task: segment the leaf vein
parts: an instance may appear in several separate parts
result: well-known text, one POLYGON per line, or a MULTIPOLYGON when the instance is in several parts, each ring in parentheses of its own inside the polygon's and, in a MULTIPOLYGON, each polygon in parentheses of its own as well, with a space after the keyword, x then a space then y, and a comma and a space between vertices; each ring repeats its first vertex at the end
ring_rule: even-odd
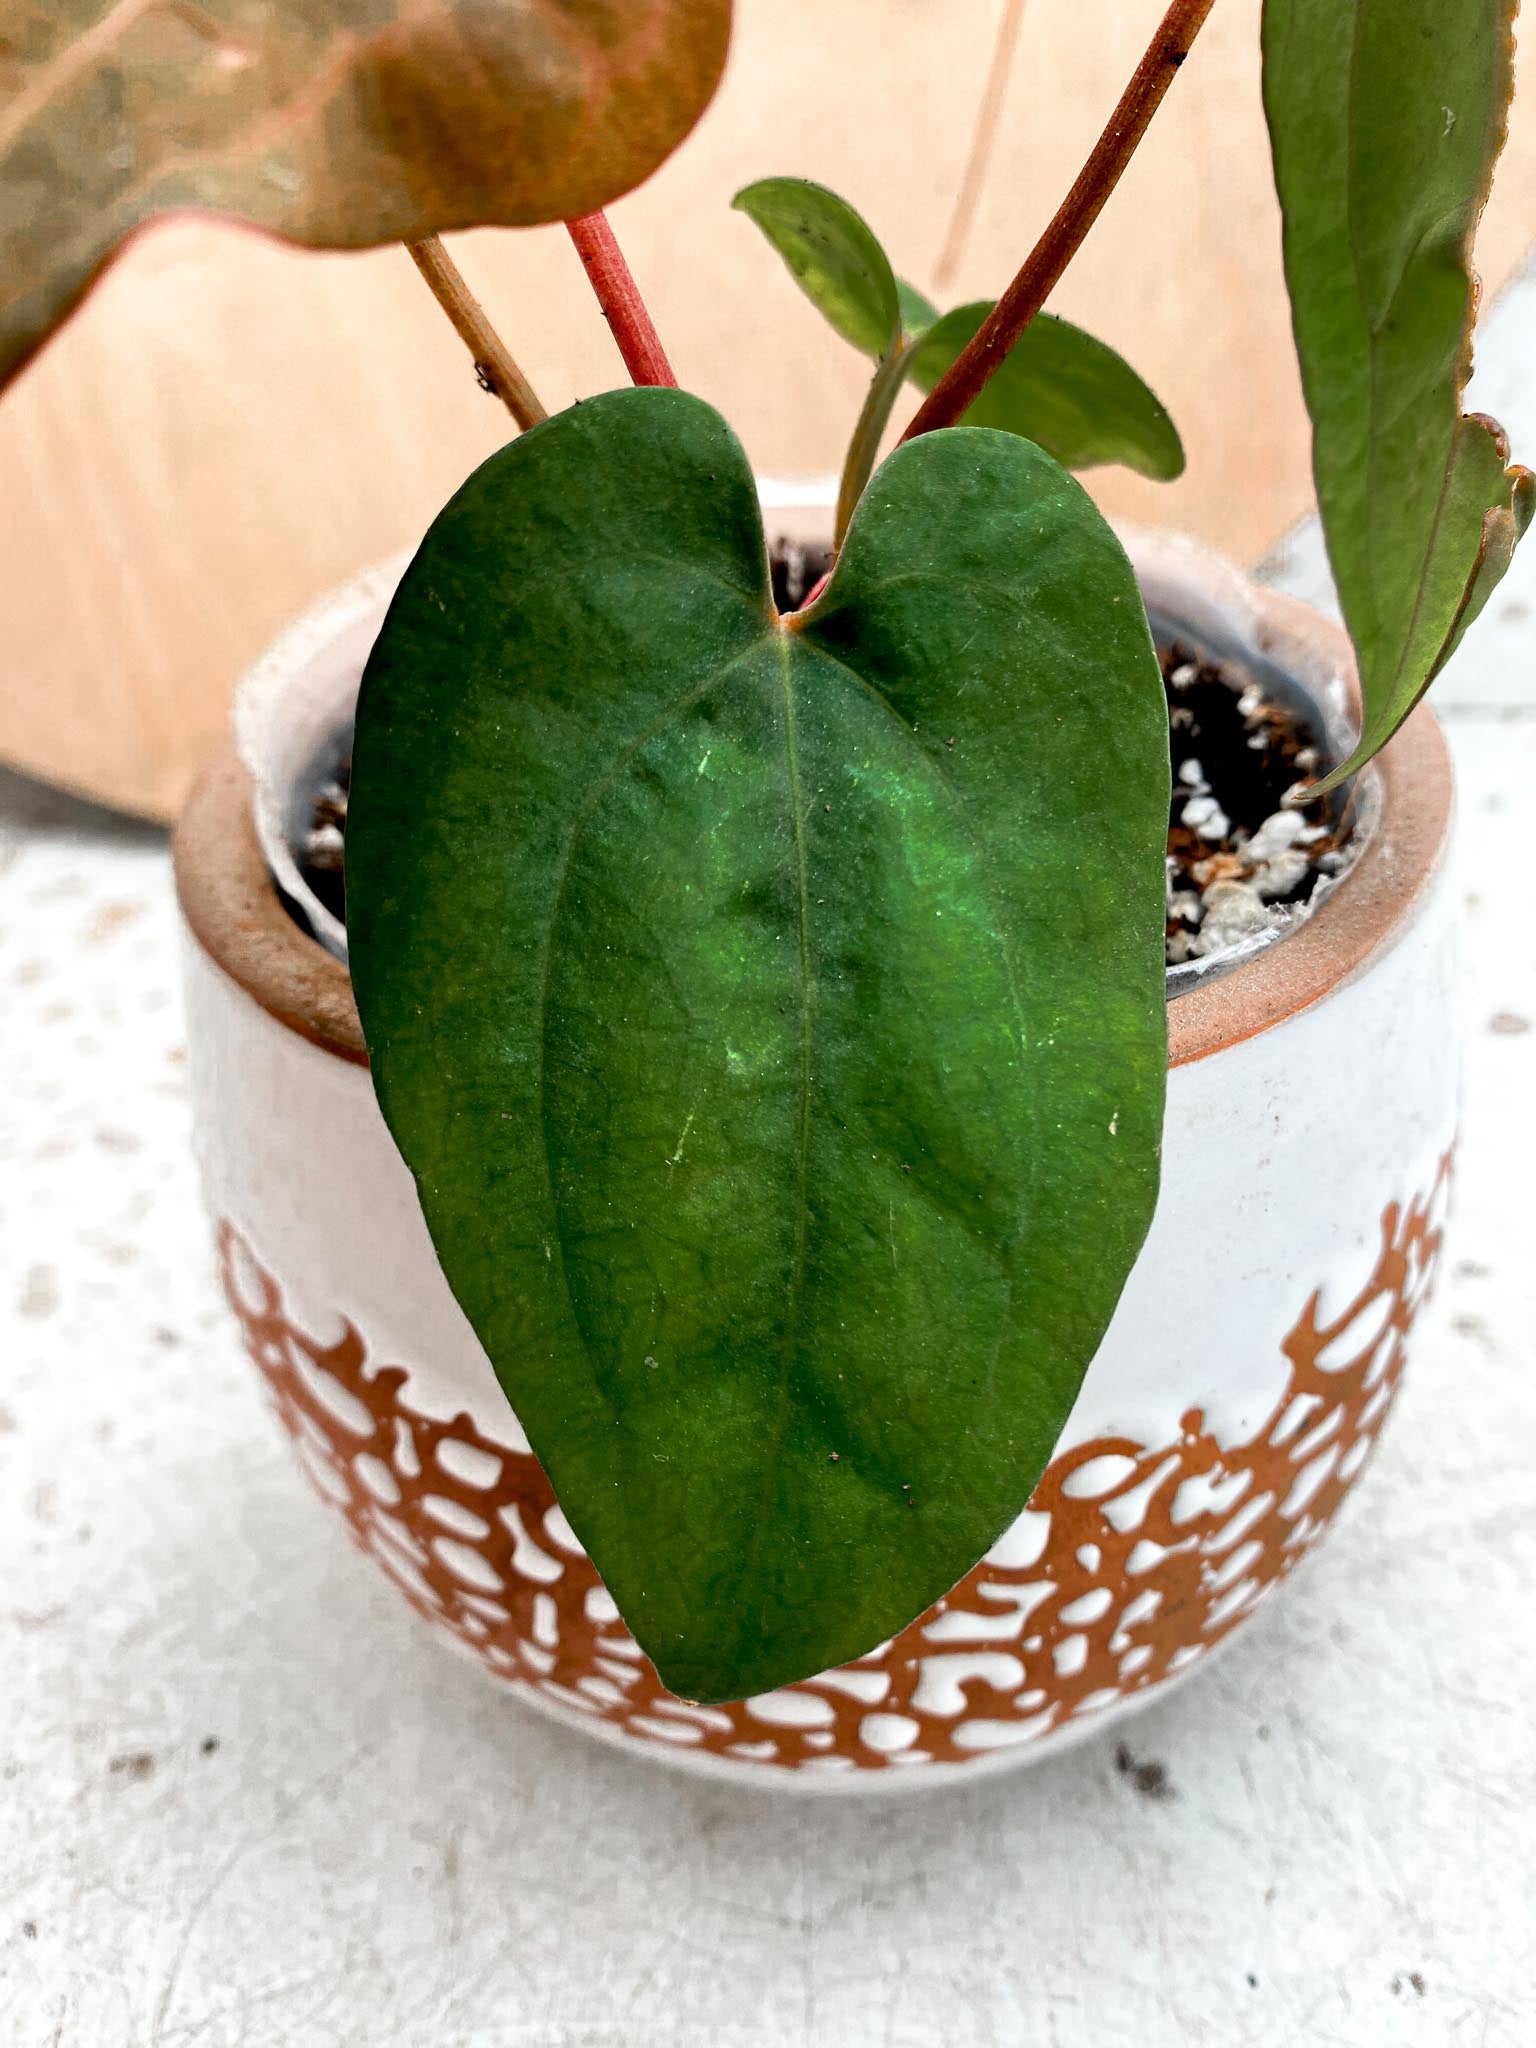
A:
MULTIPOLYGON (((560 854, 549 899, 535 1005, 535 1039, 538 1051, 534 1109, 555 1243, 558 1248, 560 1277, 570 1315, 585 1350, 592 1351, 570 1279, 560 1204, 556 1196, 550 1131, 546 1110, 546 1079, 548 1064, 548 1011, 556 934, 575 848, 597 808, 644 746, 673 719, 707 696, 735 668, 763 650, 766 640, 757 638, 669 704, 617 755, 595 784, 573 821, 560 854)), ((619 1417, 616 1405, 595 1373, 592 1382, 617 1422, 619 1417)))
POLYGON ((1021 1059, 1027 1051, 1028 1039, 1018 978, 1006 920, 997 915, 996 880, 988 848, 972 822, 968 801, 938 756, 914 741, 913 728, 900 714, 887 696, 873 683, 817 640, 813 642, 816 651, 855 681, 893 721, 909 743, 918 744, 918 750, 939 783, 955 803, 979 865, 988 880, 988 892, 1007 979, 1021 1059))

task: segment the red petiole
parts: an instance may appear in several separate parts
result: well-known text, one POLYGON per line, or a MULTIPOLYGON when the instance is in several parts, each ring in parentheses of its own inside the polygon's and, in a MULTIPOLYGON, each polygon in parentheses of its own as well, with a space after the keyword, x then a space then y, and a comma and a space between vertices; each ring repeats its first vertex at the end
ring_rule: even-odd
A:
POLYGON ((604 213, 598 212, 566 223, 567 228, 634 384, 675 388, 677 382, 650 315, 604 213))

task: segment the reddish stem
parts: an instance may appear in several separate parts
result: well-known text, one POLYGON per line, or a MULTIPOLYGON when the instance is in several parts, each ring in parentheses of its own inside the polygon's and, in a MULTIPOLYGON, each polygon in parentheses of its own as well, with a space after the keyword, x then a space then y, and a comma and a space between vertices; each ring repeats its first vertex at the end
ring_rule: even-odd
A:
POLYGON ((598 212, 565 223, 634 384, 675 388, 678 383, 628 265, 604 213, 598 212))
POLYGON ((1214 0, 1174 0, 1071 190, 1003 297, 921 406, 902 439, 955 424, 970 407, 1041 308, 1114 189, 1212 7, 1214 0))

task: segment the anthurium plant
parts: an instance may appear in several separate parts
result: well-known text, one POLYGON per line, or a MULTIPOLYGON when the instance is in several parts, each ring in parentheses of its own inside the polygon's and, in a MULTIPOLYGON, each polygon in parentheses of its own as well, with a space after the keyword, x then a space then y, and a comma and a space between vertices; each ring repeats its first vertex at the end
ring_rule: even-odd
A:
MULTIPOLYGON (((753 474, 725 419, 674 384, 659 338, 598 207, 653 169, 706 104, 724 56, 727 0, 550 0, 543 6, 210 0, 115 13, 97 0, 38 11, 0 0, 0 231, 5 243, 0 369, 21 367, 127 235, 159 211, 212 207, 322 247, 402 238, 524 432, 474 473, 434 523, 402 582, 361 682, 347 843, 350 961, 380 1106, 415 1179, 439 1259, 585 1546, 667 1685, 701 1702, 754 1694, 867 1652, 947 1592, 1022 1509, 1048 1460, 1143 1239, 1156 1197, 1165 1069, 1164 876, 1170 757, 1161 670, 1131 565, 1074 471, 1112 461, 1171 478, 1184 458, 1165 408, 1112 348, 1042 309, 1188 54, 1213 0, 1175 0, 1076 184, 1000 299, 941 311, 897 275, 870 226, 838 196, 800 179, 761 179, 736 197, 826 320, 874 366, 841 475, 832 570, 800 610, 779 612, 753 474), (435 238, 446 226, 565 218, 636 383, 549 418, 435 238), (903 391, 921 396, 894 452, 879 460, 903 391)), ((1327 786, 1360 771, 1414 705, 1496 584, 1531 513, 1532 485, 1491 421, 1461 413, 1475 295, 1469 245, 1504 131, 1513 56, 1510 0, 1265 0, 1263 81, 1322 521, 1361 676, 1362 734, 1327 786)))

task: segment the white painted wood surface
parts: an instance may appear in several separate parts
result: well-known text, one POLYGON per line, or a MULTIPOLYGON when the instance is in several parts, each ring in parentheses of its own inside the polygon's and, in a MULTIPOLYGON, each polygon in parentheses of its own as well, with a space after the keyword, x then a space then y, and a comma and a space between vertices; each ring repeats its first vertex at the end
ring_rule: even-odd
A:
MULTIPOLYGON (((1536 2035, 1535 1400, 1531 1161, 1536 1152, 1536 936, 1528 845, 1536 776, 1536 543, 1442 694, 1462 775, 1468 1051, 1465 1132, 1447 1272, 1375 1469, 1376 1523, 1349 1512, 1321 1555, 1216 1666, 1126 1731, 1135 1762, 1164 1766, 1167 1797, 1140 1791, 1108 1740, 976 1790, 838 1806, 733 1792, 616 1758, 523 1715, 420 1628, 312 1498, 271 1422, 216 1296, 189 1160, 168 868, 161 838, 13 782, 0 785, 0 1655, 0 2041, 14 2048, 1079 2048, 1526 2048, 1536 2035)), ((1479 396, 1536 446, 1536 276, 1491 323, 1479 396)), ((1304 542, 1280 573, 1307 585, 1304 542)))

